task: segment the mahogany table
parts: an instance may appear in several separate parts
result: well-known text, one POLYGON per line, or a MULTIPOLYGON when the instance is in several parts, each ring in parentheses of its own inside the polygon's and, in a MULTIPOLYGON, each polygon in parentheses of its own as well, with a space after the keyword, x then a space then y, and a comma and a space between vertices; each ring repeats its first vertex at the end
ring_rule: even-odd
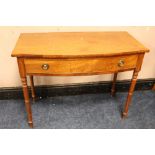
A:
POLYGON ((115 84, 117 77, 117 73, 125 71, 133 70, 133 74, 129 91, 126 101, 123 116, 127 116, 129 106, 131 99, 135 86, 138 74, 141 68, 142 63, 145 52, 149 52, 150 51, 146 48, 128 33, 123 31, 119 32, 61 32, 39 33, 22 33, 20 36, 12 53, 12 56, 17 57, 18 66, 23 88, 26 109, 28 117, 28 122, 31 128, 33 125, 31 107, 28 90, 27 81, 27 75, 31 76, 30 77, 30 82, 31 86, 32 98, 35 98, 35 93, 34 89, 33 76, 71 76, 90 75, 105 74, 114 73, 114 77, 111 92, 113 96, 115 93, 115 84))

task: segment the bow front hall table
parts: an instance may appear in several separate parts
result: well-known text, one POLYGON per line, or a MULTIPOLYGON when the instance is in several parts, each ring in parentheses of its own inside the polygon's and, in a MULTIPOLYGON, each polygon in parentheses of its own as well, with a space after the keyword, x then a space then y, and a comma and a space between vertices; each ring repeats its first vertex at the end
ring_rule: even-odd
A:
POLYGON ((124 118, 128 113, 128 109, 135 86, 138 74, 141 68, 142 63, 145 52, 149 52, 150 51, 146 48, 139 42, 128 33, 123 31, 119 32, 61 32, 39 33, 22 33, 20 36, 12 53, 12 56, 17 57, 18 66, 22 84, 25 102, 26 109, 28 117, 28 122, 31 128, 33 125, 31 107, 28 90, 27 81, 27 75, 29 75, 30 79, 32 98, 35 98, 35 94, 33 80, 33 76, 72 76, 105 74, 114 73, 111 91, 112 95, 116 94, 115 93, 115 84, 117 77, 117 73, 125 71, 133 70, 133 74, 129 91, 126 101, 123 113, 124 118))

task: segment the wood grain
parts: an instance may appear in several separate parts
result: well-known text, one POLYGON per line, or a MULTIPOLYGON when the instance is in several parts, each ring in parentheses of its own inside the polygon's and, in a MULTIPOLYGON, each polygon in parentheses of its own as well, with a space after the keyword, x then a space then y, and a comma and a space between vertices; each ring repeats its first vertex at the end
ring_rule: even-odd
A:
POLYGON ((134 54, 146 52, 150 51, 146 48, 128 33, 123 31, 121 32, 61 32, 39 33, 22 33, 19 38, 15 47, 12 53, 12 56, 21 57, 32 57, 53 58, 60 58, 71 57, 69 58, 78 57, 96 57, 117 55, 126 54, 134 54))
POLYGON ((138 55, 132 55, 128 56, 122 56, 110 57, 90 59, 79 58, 77 59, 57 59, 53 60, 47 59, 24 59, 26 71, 28 74, 32 73, 39 74, 62 75, 66 74, 73 75, 71 74, 77 75, 75 74, 79 75, 79 72, 81 75, 88 74, 96 74, 116 72, 127 69, 135 68, 136 66, 138 55), (124 62, 124 66, 120 67, 118 64, 120 60, 123 60, 124 62), (42 69, 42 65, 43 65, 46 64, 50 67, 46 70, 42 69))

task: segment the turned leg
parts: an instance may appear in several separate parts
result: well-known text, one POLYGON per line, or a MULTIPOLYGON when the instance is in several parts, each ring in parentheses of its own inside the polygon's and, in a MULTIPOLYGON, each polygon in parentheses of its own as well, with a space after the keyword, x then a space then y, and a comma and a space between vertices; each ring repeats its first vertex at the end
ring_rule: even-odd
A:
POLYGON ((24 59, 22 58, 17 58, 17 59, 19 70, 20 75, 22 84, 23 92, 24 96, 25 104, 26 109, 28 118, 28 123, 30 127, 33 127, 33 123, 32 116, 31 106, 29 96, 28 88, 27 83, 26 72, 24 63, 24 59))
POLYGON ((111 95, 114 96, 115 96, 116 89, 115 86, 116 88, 116 84, 117 74, 119 73, 114 73, 113 82, 112 82, 111 95))
POLYGON ((34 83, 33 76, 29 76, 30 80, 31 92, 33 101, 35 101, 35 94, 34 83))
POLYGON ((26 109, 28 117, 28 123, 30 127, 33 127, 32 114, 30 101, 29 96, 28 88, 27 84, 27 81, 26 76, 25 78, 21 78, 23 90, 24 97, 26 109))
POLYGON ((124 110, 123 115, 123 117, 127 117, 128 113, 128 109, 131 102, 131 100, 133 93, 136 83, 138 74, 138 71, 135 70, 133 74, 133 75, 130 87, 127 98, 124 110))

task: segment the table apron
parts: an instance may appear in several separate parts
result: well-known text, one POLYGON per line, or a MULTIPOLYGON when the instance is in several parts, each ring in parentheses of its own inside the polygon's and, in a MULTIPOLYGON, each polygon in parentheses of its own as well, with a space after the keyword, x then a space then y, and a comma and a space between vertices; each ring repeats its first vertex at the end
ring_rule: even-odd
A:
POLYGON ((24 61, 25 66, 26 74, 50 75, 64 76, 79 75, 89 75, 102 74, 106 74, 111 73, 124 71, 129 70, 136 68, 138 57, 138 55, 126 55, 124 56, 117 56, 101 58, 86 58, 66 59, 55 59, 29 58, 25 58, 24 61))

